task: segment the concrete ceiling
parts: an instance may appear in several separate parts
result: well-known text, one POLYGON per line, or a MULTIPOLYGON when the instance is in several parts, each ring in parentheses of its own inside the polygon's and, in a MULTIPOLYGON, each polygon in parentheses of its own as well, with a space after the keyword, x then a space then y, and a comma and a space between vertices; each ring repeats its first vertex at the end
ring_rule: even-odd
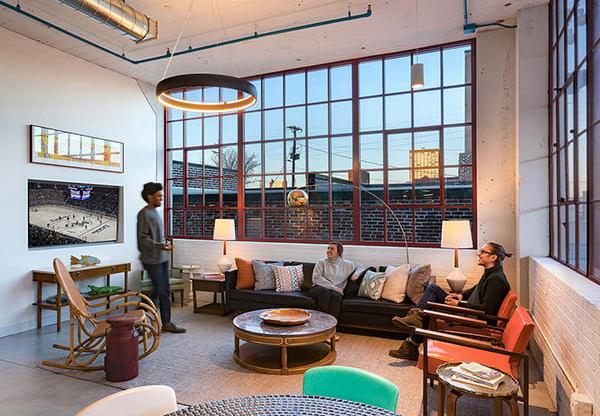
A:
MULTIPOLYGON (((372 4, 372 16, 364 18, 236 43, 174 57, 166 76, 188 73, 214 72, 242 77, 286 69, 409 49, 464 39, 474 35, 463 35, 464 13, 463 0, 418 0, 418 11, 415 0, 196 0, 176 51, 194 48, 261 33, 338 18, 346 17, 350 8, 352 16, 366 13, 368 5, 372 4)), ((172 51, 190 5, 191 0, 128 0, 127 4, 159 22, 159 39, 138 44, 106 26, 55 0, 2 0, 12 6, 20 5, 21 9, 103 47, 134 60, 166 55, 167 49, 172 51)), ((136 65, 129 63, 1 5, 0 2, 0 26, 90 62, 151 84, 157 84, 162 78, 169 59, 161 59, 136 65)), ((516 24, 517 10, 547 3, 547 0, 468 0, 469 23, 481 24, 495 22, 516 24)))

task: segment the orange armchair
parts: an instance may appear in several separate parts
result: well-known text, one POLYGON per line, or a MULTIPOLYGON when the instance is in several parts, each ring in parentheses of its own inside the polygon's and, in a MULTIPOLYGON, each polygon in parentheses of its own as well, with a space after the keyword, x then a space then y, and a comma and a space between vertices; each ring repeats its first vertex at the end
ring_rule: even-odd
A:
POLYGON ((516 398, 524 403, 524 415, 528 416, 529 393, 528 376, 529 369, 528 356, 525 351, 535 326, 526 309, 522 307, 517 307, 505 327, 501 337, 501 346, 495 346, 489 342, 430 330, 418 329, 414 332, 424 337, 423 347, 419 355, 418 367, 423 369, 423 401, 424 415, 427 415, 427 379, 436 380, 436 369, 441 365, 448 362, 473 361, 507 372, 519 381, 523 395, 516 398), (519 373, 519 364, 523 360, 523 373, 519 373))

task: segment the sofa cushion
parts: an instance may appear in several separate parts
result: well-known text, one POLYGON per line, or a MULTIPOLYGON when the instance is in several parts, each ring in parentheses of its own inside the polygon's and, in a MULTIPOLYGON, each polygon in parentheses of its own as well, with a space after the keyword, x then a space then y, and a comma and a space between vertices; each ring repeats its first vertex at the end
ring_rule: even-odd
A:
POLYGON ((312 279, 315 263, 304 262, 286 261, 283 265, 288 266, 303 265, 303 270, 304 278, 301 285, 301 290, 305 291, 312 287, 312 279))
POLYGON ((375 300, 380 299, 386 279, 385 273, 375 272, 371 271, 367 271, 361 282, 360 287, 358 292, 358 296, 367 297, 375 300))
POLYGON ((252 264, 255 276, 255 281, 254 290, 268 290, 275 289, 275 278, 272 267, 273 265, 278 266, 283 266, 283 261, 272 263, 265 263, 261 261, 256 260, 252 260, 252 264))
POLYGON ((384 299, 399 303, 403 302, 405 298, 410 268, 410 264, 406 264, 396 267, 391 265, 387 267, 385 272, 386 280, 381 297, 384 299))
POLYGON ((255 276, 253 268, 251 261, 236 257, 235 259, 237 271, 236 289, 249 289, 254 288, 255 284, 255 276))
POLYGON ((408 279, 407 290, 407 296, 412 302, 416 304, 421 297, 425 289, 429 282, 431 273, 431 264, 425 265, 416 265, 411 268, 408 279))
POLYGON ((271 306, 278 307, 291 307, 316 308, 315 301, 305 292, 277 292, 274 290, 267 290, 257 291, 249 289, 231 291, 231 299, 241 301, 253 302, 262 304, 266 308, 271 306))
POLYGON ((360 275, 358 279, 354 280, 350 279, 354 273, 354 271, 348 278, 347 284, 344 290, 344 297, 357 297, 358 293, 362 280, 367 271, 371 271, 375 272, 376 268, 372 266, 364 270, 360 275))
POLYGON ((344 298, 341 309, 342 313, 347 312, 351 312, 367 314, 372 314, 389 315, 390 318, 397 315, 404 316, 408 310, 415 306, 413 303, 405 301, 401 303, 397 303, 381 299, 375 300, 369 298, 357 297, 350 298, 344 298))
POLYGON ((303 280, 303 265, 297 265, 295 266, 272 266, 275 277, 276 289, 277 292, 286 292, 301 291, 301 284, 303 280))

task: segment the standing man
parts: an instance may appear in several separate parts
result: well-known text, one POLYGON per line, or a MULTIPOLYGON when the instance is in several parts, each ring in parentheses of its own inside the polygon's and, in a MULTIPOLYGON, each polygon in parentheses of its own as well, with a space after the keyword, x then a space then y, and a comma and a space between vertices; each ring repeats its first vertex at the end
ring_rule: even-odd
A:
POLYGON ((169 277, 169 264, 167 252, 172 250, 172 245, 165 241, 163 229, 163 221, 156 209, 162 205, 163 196, 162 192, 163 186, 159 183, 149 182, 144 185, 141 195, 147 205, 140 210, 137 217, 137 232, 138 248, 143 265, 153 283, 153 292, 151 297, 154 303, 158 302, 162 323, 162 332, 183 333, 187 330, 177 326, 171 322, 171 311, 169 277))

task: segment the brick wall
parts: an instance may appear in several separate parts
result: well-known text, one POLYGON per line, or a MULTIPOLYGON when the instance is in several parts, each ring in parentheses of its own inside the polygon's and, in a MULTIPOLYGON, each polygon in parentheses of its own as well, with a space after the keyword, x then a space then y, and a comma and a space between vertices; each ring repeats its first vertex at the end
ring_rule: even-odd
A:
POLYGON ((600 377, 600 286, 549 258, 535 258, 530 260, 529 272, 530 280, 529 294, 530 310, 536 324, 532 346, 533 355, 542 372, 544 380, 552 398, 556 401, 559 415, 570 415, 570 397, 572 393, 582 393, 592 400, 594 409, 593 414, 600 414, 600 387, 598 381, 600 377))

